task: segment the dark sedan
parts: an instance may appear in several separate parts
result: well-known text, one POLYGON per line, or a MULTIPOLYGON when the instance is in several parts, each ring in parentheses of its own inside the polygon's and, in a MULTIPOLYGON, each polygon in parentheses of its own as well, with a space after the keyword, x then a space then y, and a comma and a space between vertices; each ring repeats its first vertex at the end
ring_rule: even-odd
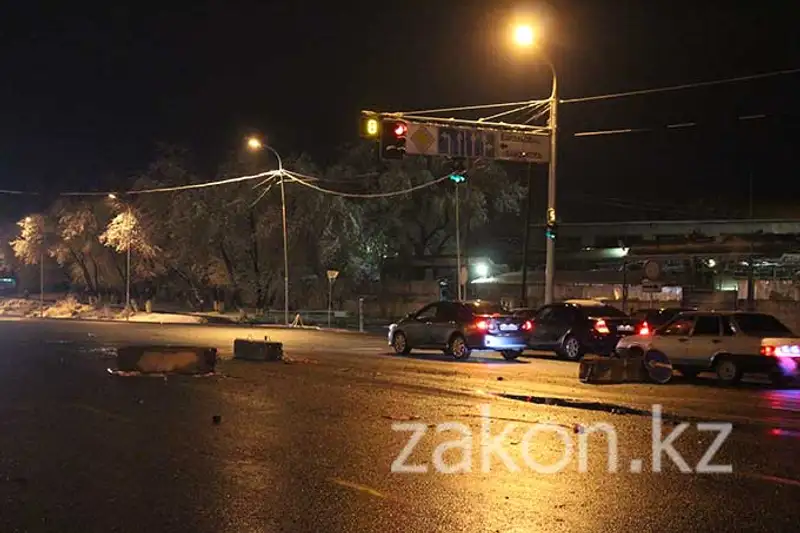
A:
POLYGON ((636 333, 636 321, 615 307, 591 300, 569 300, 565 302, 548 305, 536 310, 521 309, 515 312, 518 317, 532 321, 532 328, 529 340, 529 348, 537 350, 554 351, 558 356, 571 360, 578 360, 586 353, 606 355, 612 354, 620 337, 636 333))
POLYGON ((442 301, 430 304, 409 315, 389 327, 389 343, 397 354, 408 354, 413 349, 434 349, 441 350, 457 359, 467 359, 473 350, 500 352, 506 360, 513 360, 520 356, 526 347, 531 326, 530 321, 513 316, 499 304, 478 300, 473 301, 442 301))

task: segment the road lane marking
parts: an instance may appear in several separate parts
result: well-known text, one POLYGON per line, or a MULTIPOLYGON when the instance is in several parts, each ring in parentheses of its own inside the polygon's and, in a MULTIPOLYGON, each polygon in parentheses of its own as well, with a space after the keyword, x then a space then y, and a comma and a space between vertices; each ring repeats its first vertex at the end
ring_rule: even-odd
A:
POLYGON ((370 487, 352 482, 351 482, 337 478, 329 478, 329 481, 338 485, 356 490, 370 495, 379 498, 385 499, 387 497, 380 492, 370 487))

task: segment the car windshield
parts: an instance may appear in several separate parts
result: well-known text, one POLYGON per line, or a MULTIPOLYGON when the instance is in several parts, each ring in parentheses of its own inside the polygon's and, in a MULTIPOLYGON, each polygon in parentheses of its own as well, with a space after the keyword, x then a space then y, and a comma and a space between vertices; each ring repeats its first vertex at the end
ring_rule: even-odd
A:
POLYGON ((503 314, 507 313, 506 309, 501 305, 497 303, 487 302, 476 302, 469 305, 475 315, 484 315, 503 314))
POLYGON ((627 316, 624 312, 612 306, 603 305, 603 306, 584 307, 585 313, 589 316, 593 317, 616 318, 626 318, 627 316))
POLYGON ((737 314, 735 317, 736 323, 742 332, 749 335, 764 335, 793 336, 792 331, 775 317, 771 315, 763 314, 737 314))

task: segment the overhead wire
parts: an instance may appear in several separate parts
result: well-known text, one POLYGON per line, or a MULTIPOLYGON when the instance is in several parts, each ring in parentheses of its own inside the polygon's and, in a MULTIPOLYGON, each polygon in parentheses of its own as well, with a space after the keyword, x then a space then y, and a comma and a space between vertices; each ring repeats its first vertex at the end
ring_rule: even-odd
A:
MULTIPOLYGON (((600 136, 633 133, 651 132, 663 129, 684 129, 703 126, 703 124, 693 121, 691 122, 685 122, 669 124, 663 126, 653 127, 622 128, 605 130, 596 130, 577 132, 570 134, 574 137, 581 137, 600 136)), ((762 114, 754 114, 752 115, 744 115, 736 117, 735 121, 742 121, 757 120, 766 118, 770 115, 762 114)))
POLYGON ((397 112, 398 114, 405 115, 416 115, 447 112, 469 111, 517 106, 523 106, 535 104, 544 100, 529 100, 525 101, 515 102, 498 103, 494 104, 474 105, 432 109, 397 112))
POLYGON ((575 103, 588 102, 643 95, 660 93, 711 86, 762 79, 773 77, 800 73, 800 68, 795 68, 750 75, 698 82, 669 86, 648 89, 636 90, 583 97, 564 99, 560 99, 558 103, 575 103))
POLYGON ((297 177, 293 171, 284 171, 291 176, 291 180, 295 182, 322 193, 343 197, 368 199, 385 198, 406 195, 421 189, 427 188, 450 179, 450 175, 443 176, 432 181, 414 186, 403 190, 394 191, 382 193, 349 193, 341 191, 336 191, 320 187, 304 180, 302 177, 297 177))
POLYGON ((522 106, 509 110, 501 112, 488 116, 479 118, 477 122, 493 120, 505 116, 512 115, 516 113, 520 113, 529 110, 535 110, 549 105, 549 101, 542 101, 531 104, 522 106))

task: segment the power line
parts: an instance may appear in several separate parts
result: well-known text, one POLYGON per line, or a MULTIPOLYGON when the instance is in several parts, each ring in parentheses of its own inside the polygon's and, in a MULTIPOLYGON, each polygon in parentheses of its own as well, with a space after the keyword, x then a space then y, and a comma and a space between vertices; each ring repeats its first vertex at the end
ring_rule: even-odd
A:
MULTIPOLYGON (((84 197, 107 196, 112 194, 131 195, 137 195, 155 193, 176 192, 194 189, 198 189, 222 185, 252 180, 266 177, 270 178, 279 175, 279 170, 271 170, 252 175, 242 176, 187 185, 132 190, 120 192, 118 191, 74 191, 55 193, 55 196, 72 197, 84 197)), ((0 194, 17 195, 39 195, 39 192, 7 190, 0 190, 0 194)))
MULTIPOLYGON (((693 121, 691 122, 685 122, 669 124, 658 127, 618 128, 620 129, 596 130, 571 133, 575 137, 583 137, 613 135, 632 133, 639 133, 656 131, 662 129, 684 129, 696 127, 702 127, 702 124, 693 121)), ((753 114, 738 116, 735 120, 740 122, 745 121, 764 119, 770 116, 765 114, 753 114)))
POLYGON ((444 181, 450 179, 450 175, 443 176, 430 182, 418 185, 402 190, 383 193, 349 193, 327 189, 314 185, 297 176, 304 176, 290 171, 286 171, 293 181, 299 183, 316 191, 342 197, 368 199, 385 198, 406 195, 419 190, 435 185, 444 181))
POLYGON ((417 115, 437 113, 463 111, 467 111, 488 109, 508 107, 535 105, 549 102, 549 100, 526 100, 528 101, 499 103, 494 104, 474 105, 433 109, 409 111, 397 112, 398 114, 405 115, 417 115))
POLYGON ((560 100, 560 103, 575 103, 596 101, 613 99, 626 97, 667 92, 732 83, 738 82, 747 81, 800 73, 800 68, 796 68, 751 75, 699 82, 656 88, 637 90, 599 95, 586 97, 574 98, 560 100))

